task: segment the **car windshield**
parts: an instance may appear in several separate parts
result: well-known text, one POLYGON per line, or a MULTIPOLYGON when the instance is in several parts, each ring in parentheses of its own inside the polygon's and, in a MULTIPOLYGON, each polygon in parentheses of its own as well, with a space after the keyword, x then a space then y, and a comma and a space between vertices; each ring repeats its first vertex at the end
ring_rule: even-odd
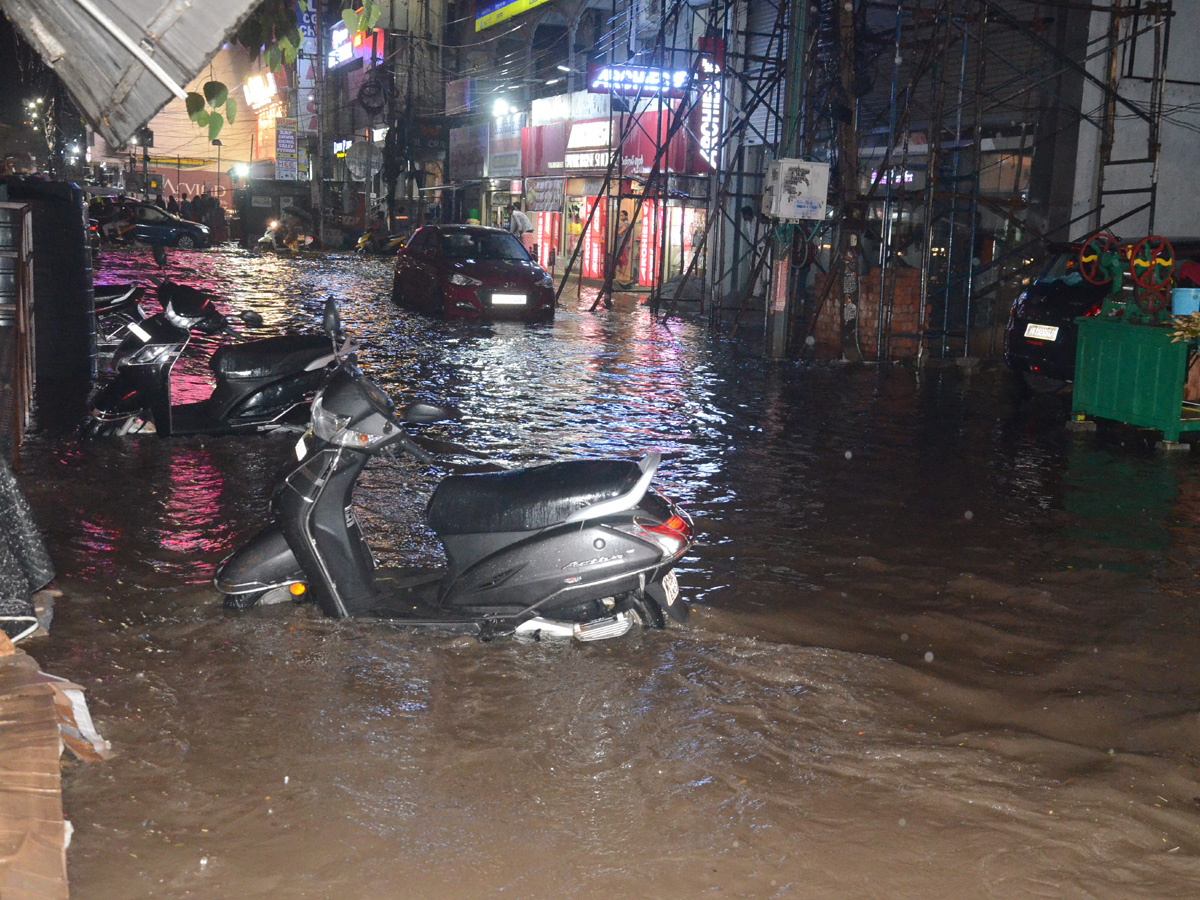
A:
POLYGON ((442 253, 446 259, 528 260, 529 256, 521 244, 513 235, 503 232, 474 233, 470 232, 451 232, 442 235, 442 253))
POLYGON ((1059 254, 1050 262, 1037 279, 1038 283, 1049 283, 1061 281, 1068 284, 1077 284, 1083 280, 1079 270, 1079 254, 1075 252, 1064 252, 1059 254))

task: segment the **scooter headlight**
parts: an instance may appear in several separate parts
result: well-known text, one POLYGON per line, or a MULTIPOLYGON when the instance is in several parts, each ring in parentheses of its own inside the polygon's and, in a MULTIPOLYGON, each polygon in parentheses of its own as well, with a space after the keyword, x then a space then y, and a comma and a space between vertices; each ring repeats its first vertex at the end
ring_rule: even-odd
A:
POLYGON ((177 355, 183 351, 183 344, 179 343, 172 344, 148 344, 144 345, 119 361, 118 366, 150 365, 157 363, 173 355, 177 355))
POLYGON ((318 396, 311 405, 311 425, 313 433, 320 439, 329 442, 335 442, 335 436, 350 424, 350 417, 337 415, 327 410, 322 401, 322 396, 318 396))
MULTIPOLYGON (((367 449, 385 438, 386 434, 373 434, 349 428, 351 417, 335 414, 326 409, 322 403, 322 399, 319 395, 311 406, 311 425, 314 435, 320 439, 339 446, 361 449, 367 449)), ((367 417, 367 421, 383 419, 377 413, 367 417)))

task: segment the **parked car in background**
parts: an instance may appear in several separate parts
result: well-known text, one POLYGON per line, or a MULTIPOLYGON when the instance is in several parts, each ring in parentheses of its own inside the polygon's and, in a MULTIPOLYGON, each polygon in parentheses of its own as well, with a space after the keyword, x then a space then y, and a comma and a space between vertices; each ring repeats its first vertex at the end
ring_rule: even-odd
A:
MULTIPOLYGON (((1040 391, 1052 391, 1064 388, 1074 380, 1077 333, 1076 318, 1096 315, 1111 289, 1111 284, 1096 285, 1085 279, 1080 270, 1080 244, 1051 244, 1047 261, 1037 277, 1017 296, 1011 308, 1005 334, 1005 359, 1009 368, 1021 376, 1030 388, 1040 391)), ((1177 276, 1181 263, 1200 256, 1200 239, 1192 238, 1169 239, 1173 249, 1177 276)), ((1126 270, 1123 285, 1124 290, 1132 297, 1132 280, 1126 270)))
POLYGON ((91 227, 99 240, 120 242, 135 241, 150 245, 169 246, 187 250, 204 248, 212 242, 208 226, 174 215, 156 206, 130 198, 94 198, 89 205, 91 227))
POLYGON ((200 249, 209 245, 210 233, 207 226, 175 216, 156 206, 138 203, 134 206, 133 229, 133 237, 145 244, 171 246, 180 249, 200 249))
POLYGON ((431 315, 498 320, 545 321, 553 319, 555 286, 552 276, 534 261, 516 237, 503 229, 465 225, 427 225, 417 231, 396 256, 391 300, 398 305, 431 315))

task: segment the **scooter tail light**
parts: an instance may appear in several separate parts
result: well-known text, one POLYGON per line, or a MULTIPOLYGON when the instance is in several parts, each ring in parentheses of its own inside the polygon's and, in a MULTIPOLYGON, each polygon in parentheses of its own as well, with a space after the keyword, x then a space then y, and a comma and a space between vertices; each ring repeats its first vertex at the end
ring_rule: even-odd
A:
POLYGON ((667 522, 660 524, 655 524, 643 519, 635 519, 634 524, 639 534, 651 540, 663 550, 667 558, 673 558, 681 554, 688 545, 691 539, 691 528, 681 516, 673 515, 667 522))

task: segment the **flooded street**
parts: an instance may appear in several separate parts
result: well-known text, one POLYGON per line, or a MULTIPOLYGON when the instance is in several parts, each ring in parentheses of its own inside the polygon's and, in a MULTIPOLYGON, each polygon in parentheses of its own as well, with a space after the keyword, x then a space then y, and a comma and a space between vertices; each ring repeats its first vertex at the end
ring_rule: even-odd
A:
MULTIPOLYGON (((338 297, 347 330, 361 342, 360 365, 397 401, 450 402, 463 418, 421 431, 449 453, 445 464, 375 461, 360 483, 358 514, 380 563, 437 564, 441 549, 419 520, 430 491, 459 463, 526 465, 561 459, 665 454, 656 483, 693 515, 700 541, 678 570, 694 612, 688 624, 595 644, 521 643, 414 634, 384 623, 327 620, 308 604, 226 612, 209 583, 215 565, 267 522, 267 495, 295 437, 109 439, 87 444, 43 430, 25 443, 20 476, 58 566, 61 589, 50 639, 25 645, 45 670, 84 684, 94 719, 119 756, 102 765, 65 764, 62 796, 75 830, 67 861, 75 900, 150 898, 695 898, 1179 898, 1200 894, 1200 454, 1161 455, 1130 432, 1072 433, 1067 398, 1022 398, 1004 372, 764 362, 753 342, 728 341, 697 320, 657 326, 627 297, 608 312, 572 295, 551 326, 476 325, 425 319, 391 306, 388 262, 344 257, 286 260, 232 252, 171 253, 171 277, 216 291, 225 310, 255 309, 266 322, 247 337, 318 328, 325 297, 338 297)), ((160 277, 146 253, 98 260, 97 281, 160 277)), ((204 396, 208 339, 192 344, 177 397, 204 396)))

